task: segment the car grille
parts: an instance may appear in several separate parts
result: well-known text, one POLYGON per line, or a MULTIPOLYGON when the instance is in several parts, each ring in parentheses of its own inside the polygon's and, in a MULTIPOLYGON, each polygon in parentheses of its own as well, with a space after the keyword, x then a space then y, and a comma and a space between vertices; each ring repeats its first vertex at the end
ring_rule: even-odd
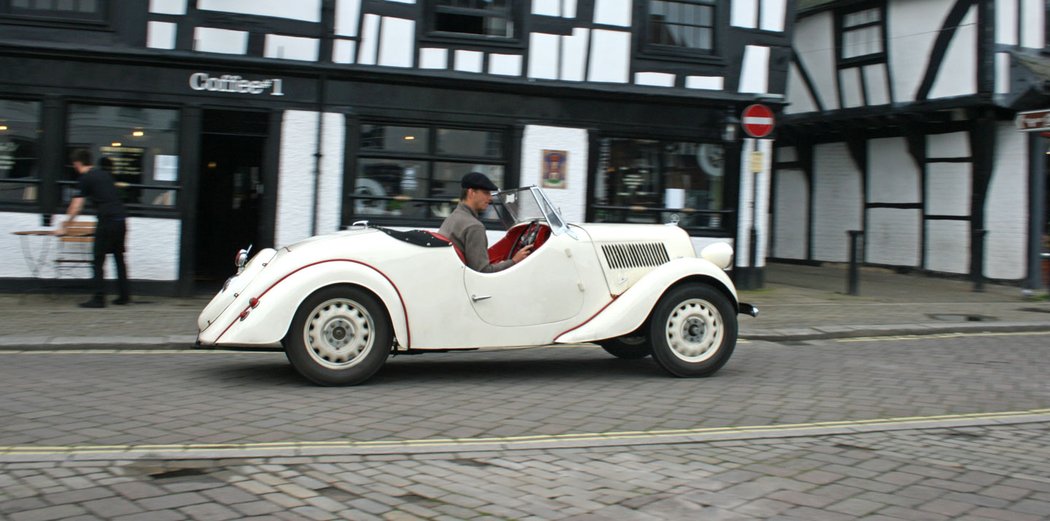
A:
POLYGON ((606 260, 606 264, 612 269, 627 269, 643 267, 655 267, 670 261, 666 246, 662 243, 632 243, 630 244, 606 244, 601 247, 606 260))

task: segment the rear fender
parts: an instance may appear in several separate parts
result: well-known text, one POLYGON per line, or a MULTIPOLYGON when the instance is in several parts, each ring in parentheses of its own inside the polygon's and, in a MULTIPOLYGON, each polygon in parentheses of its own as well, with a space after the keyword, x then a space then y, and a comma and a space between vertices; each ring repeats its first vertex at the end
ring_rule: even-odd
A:
POLYGON ((638 329, 648 317, 665 292, 677 283, 692 279, 703 281, 724 292, 731 300, 734 310, 737 306, 738 298, 734 286, 728 276, 711 262, 700 258, 678 258, 662 265, 646 275, 586 322, 560 335, 555 339, 555 343, 570 343, 587 342, 626 335, 638 329))
POLYGON ((361 262, 348 259, 331 259, 307 265, 268 283, 245 291, 231 308, 233 315, 229 325, 215 340, 215 345, 260 345, 280 342, 286 334, 298 308, 309 295, 324 287, 340 284, 356 285, 374 294, 385 308, 391 322, 395 338, 403 347, 409 347, 411 339, 406 318, 407 314, 402 297, 392 282, 379 270, 361 262))

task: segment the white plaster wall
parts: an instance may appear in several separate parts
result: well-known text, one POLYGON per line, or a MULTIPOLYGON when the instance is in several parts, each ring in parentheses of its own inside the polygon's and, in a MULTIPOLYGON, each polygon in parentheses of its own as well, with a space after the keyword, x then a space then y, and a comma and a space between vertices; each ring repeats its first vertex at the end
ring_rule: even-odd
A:
POLYGON ((754 215, 758 217, 754 219, 757 233, 756 267, 763 267, 768 254, 769 224, 769 194, 772 160, 773 140, 748 138, 743 140, 741 156, 740 189, 738 208, 738 224, 737 235, 741 240, 735 255, 735 265, 745 267, 749 265, 750 257, 750 230, 754 215), (751 153, 757 146, 758 151, 762 153, 761 171, 757 175, 751 171, 751 153))
POLYGON ((413 66, 413 59, 415 44, 415 31, 416 25, 415 21, 392 17, 384 17, 381 26, 381 39, 378 60, 378 64, 382 66, 399 67, 405 68, 413 66))
POLYGON ((970 150, 968 133, 964 132, 954 132, 956 133, 936 134, 927 135, 926 139, 927 151, 927 157, 933 159, 960 158, 969 158, 971 154, 970 150))
POLYGON ((744 93, 764 93, 768 92, 768 82, 769 68, 770 48, 763 46, 747 45, 745 48, 741 70, 741 76, 738 91, 744 93))
POLYGON ((335 35, 353 37, 358 35, 358 21, 359 17, 361 0, 336 0, 335 9, 335 35))
POLYGON ((527 74, 529 78, 538 79, 558 79, 558 50, 559 36, 551 34, 539 33, 530 33, 529 59, 527 74))
POLYGON ((1020 18, 1021 22, 1020 46, 1036 49, 1041 49, 1045 46, 1044 37, 1044 20, 1046 12, 1046 6, 1044 0, 1020 0, 1021 14, 1020 18))
POLYGON ((379 45, 378 37, 380 20, 379 16, 372 14, 366 14, 363 19, 362 28, 362 33, 358 49, 359 55, 356 63, 364 65, 376 65, 377 53, 379 45))
POLYGON ((847 69, 843 69, 839 72, 840 78, 840 83, 844 108, 853 108, 862 106, 864 104, 861 89, 860 69, 856 67, 852 67, 847 69))
POLYGON ((561 55, 560 76, 562 80, 569 81, 583 81, 587 56, 587 48, 589 40, 589 30, 584 28, 574 28, 571 36, 561 36, 561 55))
POLYGON ((969 272, 969 262, 970 240, 969 223, 965 221, 947 221, 933 220, 926 223, 926 262, 925 269, 947 273, 965 274, 969 272))
POLYGON ((632 4, 632 0, 596 0, 594 10, 594 22, 598 24, 614 25, 624 27, 631 27, 632 4))
POLYGON ((750 28, 755 28, 757 24, 758 14, 756 7, 756 2, 736 0, 731 2, 730 19, 730 25, 737 27, 750 28))
POLYGON ((173 23, 154 21, 149 21, 147 25, 147 47, 152 48, 170 50, 175 48, 177 25, 173 23))
POLYGON ((531 12, 535 15, 552 16, 560 16, 560 0, 533 0, 531 8, 531 12))
MULTIPOLYGON (((785 26, 786 6, 786 0, 765 0, 761 2, 761 30, 782 32, 785 26)), ((742 2, 733 2, 735 4, 742 2)))
POLYGON ((448 60, 448 50, 440 48, 423 48, 420 50, 419 67, 423 69, 446 69, 448 60))
POLYGON ((888 5, 886 25, 890 68, 893 72, 894 91, 897 102, 914 101, 917 89, 925 74, 933 45, 944 21, 955 0, 924 0, 920 1, 902 1, 892 2, 888 5))
POLYGON ((841 262, 848 262, 848 239, 847 230, 861 230, 862 195, 860 172, 850 157, 847 147, 844 143, 831 143, 816 146, 814 150, 813 243, 814 260, 841 262))
POLYGON ((289 2, 285 0, 197 0, 197 9, 244 14, 267 16, 314 22, 319 22, 321 18, 321 0, 298 0, 294 2, 289 2))
MULTIPOLYGON (((52 236, 35 236, 23 237, 12 235, 13 231, 55 229, 42 227, 40 214, 20 213, 0 213, 0 248, 10 253, 5 258, 8 262, 0 263, 0 278, 29 278, 33 276, 31 264, 38 269, 37 276, 41 278, 77 278, 88 279, 92 277, 90 268, 66 269, 60 275, 54 268, 54 261, 59 245, 57 238, 52 236)), ((128 218, 126 241, 126 260, 129 276, 132 280, 149 280, 174 281, 178 279, 178 268, 180 257, 181 222, 176 219, 136 218, 128 218)), ((116 279, 114 260, 109 256, 105 269, 107 279, 116 279)), ((57 224, 65 220, 63 215, 55 215, 52 221, 57 224)), ((95 220, 91 216, 78 218, 78 220, 95 220)), ((90 252, 90 245, 86 245, 86 251, 90 252)))
POLYGON ((889 104, 892 98, 889 87, 886 68, 885 64, 876 64, 867 66, 863 68, 863 79, 867 92, 869 105, 880 105, 889 104))
POLYGON ((999 52, 995 54, 995 65, 994 69, 995 73, 995 93, 999 95, 1009 94, 1011 89, 1011 76, 1010 72, 1011 56, 1009 52, 999 52))
MULTIPOLYGON (((313 224, 315 163, 314 156, 317 144, 317 113, 309 111, 285 111, 283 118, 280 150, 275 243, 279 248, 310 237, 313 224)), ((343 115, 326 113, 322 133, 322 159, 318 211, 318 234, 337 231, 340 211, 342 205, 343 115)))
POLYGON ((879 203, 920 203, 921 189, 921 175, 919 167, 909 154, 905 137, 874 139, 868 141, 868 202, 879 203))
POLYGON ((568 154, 565 189, 546 189, 545 192, 555 206, 559 207, 564 218, 569 222, 580 223, 584 221, 585 213, 588 148, 588 131, 584 129, 531 125, 527 125, 523 137, 521 163, 522 167, 520 184, 524 186, 533 185, 542 186, 542 150, 565 150, 568 154))
POLYGON ((970 216, 970 201, 972 189, 972 165, 968 163, 928 163, 926 179, 926 194, 925 209, 927 214, 943 216, 970 216))
POLYGON ((503 54, 491 53, 489 56, 489 68, 488 72, 495 75, 514 76, 521 76, 522 56, 515 54, 503 54))
POLYGON ((996 26, 995 39, 996 43, 1006 45, 1016 45, 1018 42, 1017 25, 1018 7, 1017 0, 995 0, 995 8, 996 26))
POLYGON ((152 13, 176 15, 182 15, 186 14, 186 0, 149 0, 149 12, 152 13))
POLYGON ((456 50, 454 54, 454 63, 453 68, 458 71, 465 72, 478 73, 482 72, 484 53, 479 51, 461 50, 456 50))
POLYGON ((265 38, 264 45, 264 57, 271 58, 306 61, 317 61, 319 48, 319 40, 312 38, 306 38, 272 34, 268 34, 265 38))
POLYGON ((202 52, 206 52, 226 54, 238 54, 242 55, 246 53, 248 40, 248 33, 244 31, 237 31, 224 29, 204 27, 196 27, 194 34, 194 50, 202 52))
POLYGON ((1027 134, 1016 131, 1011 122, 1000 122, 998 130, 993 174, 988 190, 985 211, 985 227, 987 231, 985 246, 985 261, 984 272, 986 276, 995 279, 1019 280, 1026 276, 1027 229, 1028 219, 1028 187, 1027 134))
POLYGON ((801 73, 795 63, 792 63, 789 68, 788 79, 786 87, 785 97, 788 103, 784 110, 788 114, 796 114, 816 111, 817 106, 802 78, 801 73))
POLYGON ((620 31, 594 30, 592 33, 591 58, 587 77, 589 81, 617 83, 627 83, 629 74, 630 41, 631 33, 620 31))
POLYGON ((809 197, 807 180, 803 171, 792 169, 778 169, 775 176, 776 188, 776 200, 773 206, 775 232, 772 250, 772 257, 792 259, 805 259, 807 252, 807 241, 809 197))
POLYGON ((950 43, 939 71, 930 91, 929 98, 933 99, 973 94, 977 92, 977 58, 976 17, 977 7, 973 6, 969 11, 957 29, 950 43))
POLYGON ((826 109, 831 110, 839 108, 835 75, 837 70, 834 55, 835 44, 834 37, 834 21, 831 12, 825 12, 797 21, 795 25, 795 34, 793 43, 800 61, 809 73, 817 95, 826 109))
POLYGON ((867 227, 865 231, 865 242, 867 249, 865 257, 866 262, 885 265, 915 267, 919 266, 921 241, 920 234, 922 224, 920 209, 873 208, 868 213, 867 227))

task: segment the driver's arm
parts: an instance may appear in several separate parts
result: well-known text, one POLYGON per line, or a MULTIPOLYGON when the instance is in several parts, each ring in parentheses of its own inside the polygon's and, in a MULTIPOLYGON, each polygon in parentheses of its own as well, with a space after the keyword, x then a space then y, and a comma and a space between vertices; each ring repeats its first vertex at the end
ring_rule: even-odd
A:
POLYGON ((501 271, 508 268, 514 264, 514 260, 508 260, 490 264, 489 259, 487 245, 487 239, 484 226, 479 222, 478 224, 469 226, 464 232, 464 254, 468 267, 476 271, 483 273, 489 273, 501 271))

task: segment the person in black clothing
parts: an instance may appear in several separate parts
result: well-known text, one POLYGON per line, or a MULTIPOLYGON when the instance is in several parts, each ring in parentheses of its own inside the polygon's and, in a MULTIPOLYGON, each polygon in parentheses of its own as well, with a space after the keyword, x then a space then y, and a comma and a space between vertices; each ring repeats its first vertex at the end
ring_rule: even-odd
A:
POLYGON ((72 165, 79 175, 78 183, 67 212, 67 220, 63 225, 63 229, 77 217, 83 209, 85 197, 90 200, 97 212, 97 219, 93 252, 94 258, 94 294, 91 299, 80 304, 81 307, 94 308, 106 307, 105 293, 104 265, 107 254, 113 254, 117 267, 119 297, 112 302, 117 305, 124 305, 130 302, 129 286, 125 261, 124 257, 127 213, 117 191, 114 180, 110 174, 104 170, 92 167, 92 156, 90 150, 78 149, 72 154, 72 165))

